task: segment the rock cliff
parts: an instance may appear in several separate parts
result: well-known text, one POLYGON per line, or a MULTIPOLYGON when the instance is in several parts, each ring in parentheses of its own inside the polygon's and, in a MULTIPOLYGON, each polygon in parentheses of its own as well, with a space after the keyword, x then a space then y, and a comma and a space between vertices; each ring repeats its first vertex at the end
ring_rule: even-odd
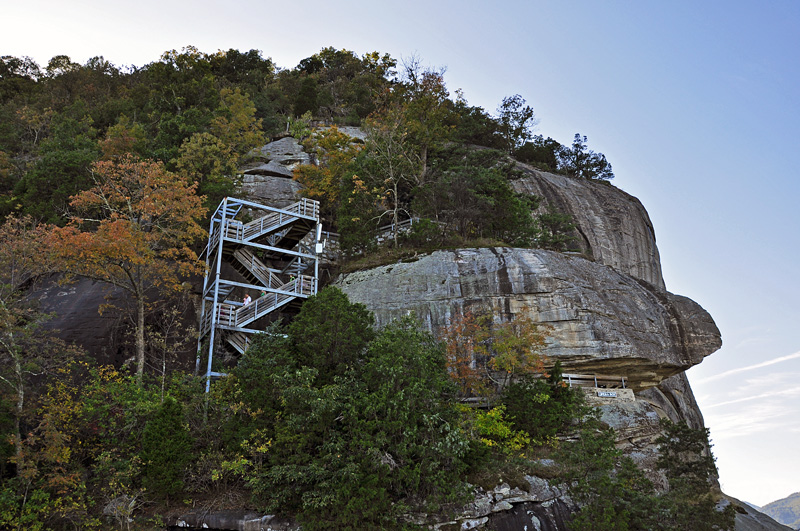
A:
POLYGON ((559 359, 567 372, 597 373, 626 376, 635 391, 652 387, 698 363, 721 346, 720 334, 709 314, 691 300, 667 292, 606 266, 575 256, 537 249, 486 248, 438 251, 412 262, 389 265, 342 276, 337 283, 353 301, 364 303, 375 315, 381 325, 412 311, 435 333, 448 324, 453 314, 469 309, 491 311, 497 321, 507 321, 522 313, 551 328, 545 354, 554 361, 559 359))
POLYGON ((298 165, 311 163, 311 156, 304 151, 302 146, 292 137, 285 137, 270 143, 249 154, 249 161, 242 169, 242 192, 252 201, 277 207, 283 207, 296 201, 301 185, 292 179, 293 169, 298 165))
POLYGON ((517 163, 517 167, 522 173, 522 177, 511 182, 513 188, 518 192, 543 198, 543 204, 553 206, 560 212, 570 214, 576 225, 578 237, 573 245, 585 255, 598 262, 637 279, 643 280, 661 289, 665 289, 653 226, 646 211, 638 199, 605 182, 575 179, 560 175, 539 171, 525 164, 517 163))

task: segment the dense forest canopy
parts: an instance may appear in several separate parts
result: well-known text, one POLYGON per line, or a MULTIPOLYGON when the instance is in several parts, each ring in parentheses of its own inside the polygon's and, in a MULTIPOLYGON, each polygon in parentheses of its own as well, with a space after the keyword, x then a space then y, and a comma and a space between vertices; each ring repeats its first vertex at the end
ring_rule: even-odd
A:
POLYGON ((0 218, 12 213, 32 215, 43 221, 64 224, 69 214, 69 197, 91 187, 92 164, 128 153, 163 163, 167 169, 199 183, 198 193, 209 197, 209 204, 234 190, 237 165, 250 149, 289 130, 290 124, 305 115, 316 124, 369 126, 384 142, 393 140, 387 134, 403 135, 402 155, 418 174, 407 176, 423 183, 432 162, 432 151, 449 141, 494 148, 544 169, 606 180, 614 175, 605 158, 588 150, 584 136, 568 147, 533 133, 535 114, 519 94, 500 102, 496 115, 468 104, 459 91, 452 95, 445 84, 443 71, 424 67, 415 56, 401 62, 378 51, 359 55, 351 51, 325 48, 291 68, 279 67, 257 50, 205 53, 191 46, 165 52, 158 60, 140 67, 119 68, 98 55, 82 65, 61 54, 42 67, 27 57, 0 57, 0 218))

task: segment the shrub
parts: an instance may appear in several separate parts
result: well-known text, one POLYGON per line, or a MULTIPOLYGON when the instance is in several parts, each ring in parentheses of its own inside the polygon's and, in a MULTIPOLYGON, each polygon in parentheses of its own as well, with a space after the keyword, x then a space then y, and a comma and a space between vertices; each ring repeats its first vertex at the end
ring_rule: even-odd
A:
POLYGON ((584 399, 581 391, 567 387, 561 379, 560 361, 557 363, 547 380, 529 377, 524 378, 508 386, 501 395, 501 402, 506 406, 506 410, 514 428, 524 431, 540 444, 545 443, 569 426, 573 419, 580 416, 584 409, 584 399))
POLYGON ((192 443, 190 435, 184 424, 182 406, 172 398, 168 396, 153 417, 146 425, 142 435, 142 448, 141 457, 143 464, 143 485, 153 495, 166 498, 182 491, 184 485, 183 480, 184 469, 191 455, 192 443))

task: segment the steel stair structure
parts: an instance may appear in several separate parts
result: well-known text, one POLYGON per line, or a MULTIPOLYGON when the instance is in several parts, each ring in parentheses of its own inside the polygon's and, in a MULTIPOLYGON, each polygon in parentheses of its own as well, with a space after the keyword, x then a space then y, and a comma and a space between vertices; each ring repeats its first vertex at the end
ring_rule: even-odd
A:
POLYGON ((254 334, 262 331, 279 312, 297 310, 304 300, 317 293, 321 230, 318 201, 304 199, 281 209, 226 196, 220 204, 211 218, 208 243, 202 254, 206 262, 198 340, 198 352, 196 373, 199 373, 202 354, 207 342, 206 392, 213 378, 224 376, 222 372, 213 370, 214 352, 223 349, 228 353, 244 354, 254 334), (245 305, 242 301, 246 294, 251 295, 252 301, 245 305))

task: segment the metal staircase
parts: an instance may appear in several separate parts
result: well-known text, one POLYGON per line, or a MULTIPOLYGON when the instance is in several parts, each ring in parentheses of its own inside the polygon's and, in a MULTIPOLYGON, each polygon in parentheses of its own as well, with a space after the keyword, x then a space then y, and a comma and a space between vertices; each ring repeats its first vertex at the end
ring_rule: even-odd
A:
POLYGON ((209 343, 206 374, 206 392, 210 387, 211 379, 225 374, 212 369, 215 349, 229 349, 242 355, 249 346, 252 334, 263 331, 277 313, 298 308, 302 301, 317 292, 321 226, 319 222, 319 205, 317 201, 305 199, 283 208, 276 208, 229 197, 222 201, 211 220, 208 245, 202 254, 206 263, 198 343, 197 373, 199 373, 204 342, 209 343), (250 294, 253 300, 245 305, 242 301, 246 294, 250 294))

